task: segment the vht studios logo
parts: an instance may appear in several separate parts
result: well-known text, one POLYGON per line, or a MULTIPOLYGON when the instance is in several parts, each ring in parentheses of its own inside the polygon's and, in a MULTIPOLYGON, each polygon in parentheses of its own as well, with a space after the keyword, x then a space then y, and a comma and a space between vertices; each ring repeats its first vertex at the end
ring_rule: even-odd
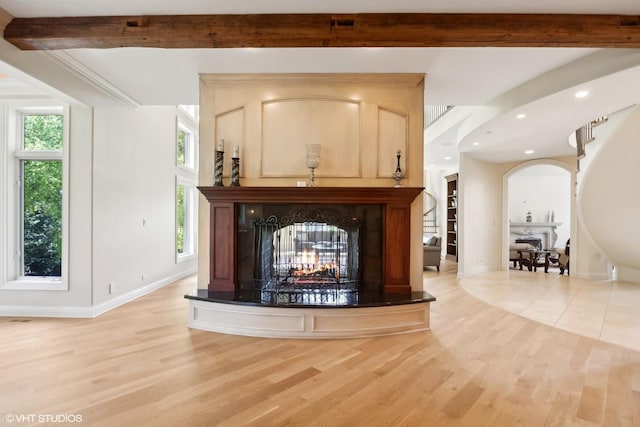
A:
POLYGON ((83 423, 83 418, 81 414, 6 414, 5 419, 6 423, 53 423, 51 424, 60 423, 60 424, 67 423, 83 423))

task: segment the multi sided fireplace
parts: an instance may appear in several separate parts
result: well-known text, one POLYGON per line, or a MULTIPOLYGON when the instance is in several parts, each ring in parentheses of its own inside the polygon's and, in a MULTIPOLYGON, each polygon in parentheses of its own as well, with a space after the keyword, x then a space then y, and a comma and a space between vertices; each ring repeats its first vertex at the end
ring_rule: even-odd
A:
POLYGON ((273 294, 298 294, 313 297, 315 290, 332 291, 335 298, 351 293, 351 301, 358 292, 410 293, 410 206, 415 197, 421 192, 421 188, 406 188, 238 187, 198 187, 210 203, 210 272, 209 291, 257 291, 273 301, 273 294))

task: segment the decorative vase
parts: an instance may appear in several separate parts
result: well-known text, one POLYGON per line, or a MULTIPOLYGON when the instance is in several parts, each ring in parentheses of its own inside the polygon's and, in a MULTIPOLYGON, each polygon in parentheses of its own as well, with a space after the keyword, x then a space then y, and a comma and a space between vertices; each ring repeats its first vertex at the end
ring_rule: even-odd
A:
POLYGON ((392 175, 392 177, 395 181, 394 189, 402 186, 401 183, 402 179, 405 177, 405 173, 401 170, 400 163, 401 154, 401 150, 397 150, 396 154, 397 160, 397 164, 395 172, 392 175))

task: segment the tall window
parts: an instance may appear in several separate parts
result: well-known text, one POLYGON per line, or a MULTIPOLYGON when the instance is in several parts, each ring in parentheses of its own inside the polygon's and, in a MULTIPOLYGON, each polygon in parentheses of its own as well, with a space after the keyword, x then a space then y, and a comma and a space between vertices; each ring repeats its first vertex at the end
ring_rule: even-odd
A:
POLYGON ((183 167, 194 170, 196 158, 195 153, 195 139, 194 132, 185 125, 179 121, 178 123, 177 142, 177 165, 183 167))
POLYGON ((195 184, 178 176, 176 184, 176 251, 178 260, 195 255, 195 231, 196 203, 195 184))
POLYGON ((198 178, 197 174, 198 122, 198 106, 179 106, 177 110, 176 133, 176 254, 176 262, 192 259, 196 255, 197 227, 196 219, 197 201, 196 183, 198 178))
POLYGON ((65 191, 66 187, 65 166, 65 115, 62 107, 54 108, 18 108, 10 110, 11 126, 6 127, 9 131, 8 158, 9 185, 8 210, 9 226, 7 254, 9 258, 6 287, 21 289, 64 289, 65 285, 63 280, 65 260, 65 220, 66 214, 65 191))

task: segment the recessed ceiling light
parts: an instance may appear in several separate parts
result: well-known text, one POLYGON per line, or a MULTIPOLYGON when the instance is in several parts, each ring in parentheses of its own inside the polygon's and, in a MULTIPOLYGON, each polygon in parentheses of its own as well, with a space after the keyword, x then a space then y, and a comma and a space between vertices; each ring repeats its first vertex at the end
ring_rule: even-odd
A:
POLYGON ((532 154, 536 152, 533 150, 527 150, 523 152, 526 154, 532 154))
POLYGON ((477 142, 473 142, 473 145, 476 146, 480 145, 480 143, 476 141, 477 142))
POLYGON ((575 93, 575 95, 576 98, 583 98, 587 96, 588 96, 589 92, 586 90, 582 90, 575 93))
POLYGON ((444 160, 451 160, 451 157, 450 156, 446 156, 445 158, 444 156, 444 160))
POLYGON ((522 114, 518 114, 516 117, 516 118, 521 119, 525 118, 526 116, 526 114, 520 113, 522 114))

